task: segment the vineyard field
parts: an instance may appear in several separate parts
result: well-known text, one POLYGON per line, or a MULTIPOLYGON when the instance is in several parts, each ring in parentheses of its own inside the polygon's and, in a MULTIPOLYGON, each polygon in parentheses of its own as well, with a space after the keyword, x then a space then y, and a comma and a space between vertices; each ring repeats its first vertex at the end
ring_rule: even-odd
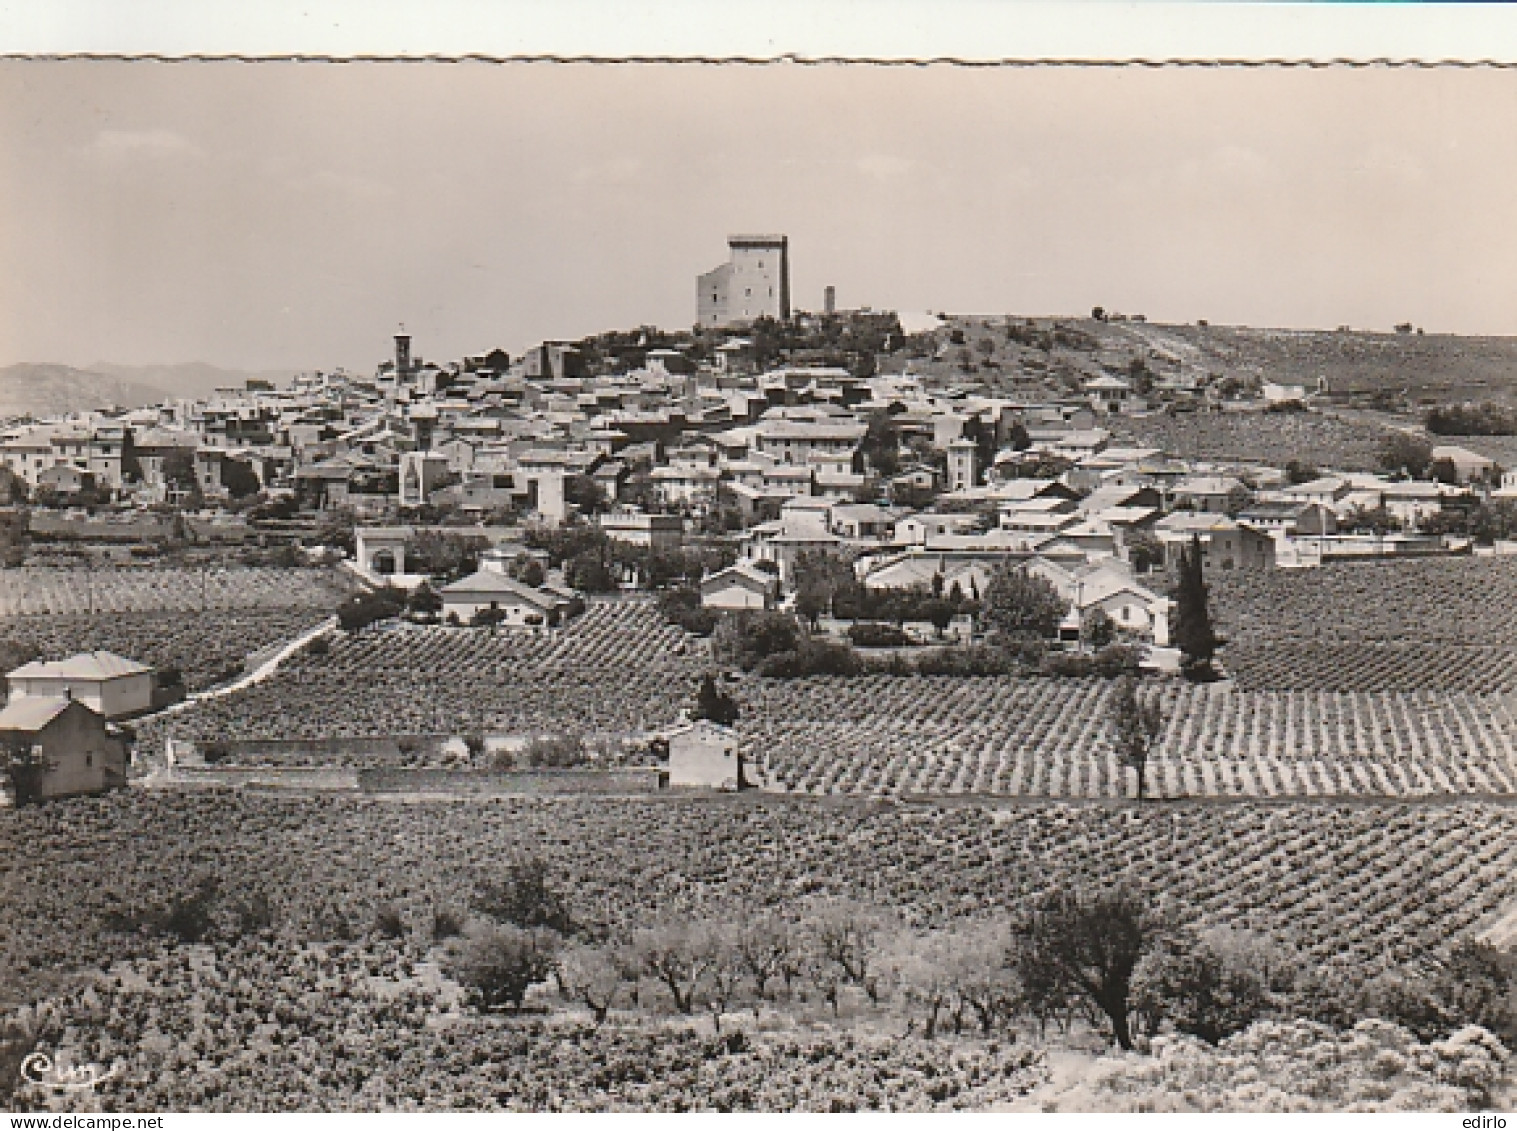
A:
POLYGON ((249 654, 296 637, 327 617, 325 609, 265 608, 261 609, 215 610, 191 615, 173 611, 118 613, 109 615, 67 614, 52 616, 29 616, 0 619, 0 640, 36 648, 43 657, 57 659, 85 651, 104 650, 127 656, 161 671, 171 668, 180 670, 189 691, 203 690, 238 668, 249 654))
POLYGON ((664 624, 649 603, 592 603, 584 615, 562 629, 514 630, 384 624, 352 636, 337 634, 327 654, 304 653, 285 663, 273 678, 227 697, 207 702, 172 720, 168 733, 187 739, 303 739, 482 732, 625 733, 665 726, 691 701, 699 675, 707 668, 703 644, 664 624))
POLYGON ((1207 576, 1214 617, 1224 635, 1234 643, 1284 643, 1296 641, 1410 643, 1500 647, 1517 647, 1517 558, 1436 557, 1396 561, 1333 564, 1314 570, 1212 571, 1207 576))
POLYGON ((1517 690, 1517 648, 1450 644, 1358 642, 1346 643, 1316 640, 1267 643, 1230 642, 1225 653, 1227 671, 1240 688, 1251 690, 1351 691, 1374 692, 1458 692, 1478 695, 1507 694, 1517 690))
MULTIPOLYGON (((698 679, 708 666, 706 644, 662 623, 648 603, 597 603, 566 629, 525 632, 391 624, 333 639, 329 652, 294 656, 273 678, 146 728, 145 740, 320 739, 432 734, 503 733, 639 734, 666 726, 691 704, 698 679)), ((1517 791, 1517 722, 1506 699, 1483 692, 1512 685, 1501 649, 1464 649, 1473 662, 1439 667, 1437 660, 1452 645, 1426 645, 1423 650, 1322 644, 1315 670, 1297 662, 1292 645, 1239 646, 1244 658, 1236 687, 1158 683, 1167 723, 1150 761, 1148 786, 1155 795, 1217 797, 1503 795, 1517 791), (1419 658, 1440 673, 1429 690, 1416 689, 1419 658)), ((1123 798, 1136 792, 1132 773, 1119 768, 1109 733, 1110 682, 1098 679, 877 677, 742 680, 737 687, 742 741, 769 788, 785 792, 870 795, 963 794, 1065 798, 1123 798)))
MULTIPOLYGON (((1135 776, 1118 765, 1107 721, 1112 684, 1102 681, 877 677, 849 680, 750 681, 742 687, 749 705, 738 727, 772 788, 801 793, 872 795, 992 795, 1064 798, 1118 798, 1135 796, 1135 776)), ((1504 795, 1517 792, 1517 721, 1507 700, 1458 693, 1249 691, 1175 684, 1161 692, 1166 722, 1148 766, 1149 794, 1168 797, 1504 795)))
POLYGON ((281 933, 316 939, 333 919, 368 925, 380 904, 394 905, 414 931, 424 930, 434 909, 467 907, 474 886, 514 853, 529 851, 550 859, 577 912, 628 928, 667 914, 710 915, 792 905, 810 896, 857 898, 893 908, 915 926, 933 927, 1007 908, 1055 883, 1139 881, 1164 894, 1185 921, 1266 931, 1319 964, 1339 965, 1354 980, 1371 978, 1385 963, 1409 962, 1483 927, 1517 894, 1517 810, 1499 805, 1285 804, 1106 806, 924 807, 790 799, 530 799, 402 804, 345 798, 280 797, 253 793, 136 791, 0 815, 14 848, 0 863, 8 913, 0 927, 0 997, 25 998, 35 971, 64 971, 132 957, 151 942, 107 929, 112 910, 182 891, 207 874, 227 893, 266 893, 281 933))
POLYGON ((332 570, 268 567, 242 567, 199 569, 146 566, 86 570, 28 567, 5 570, 0 588, 0 618, 35 615, 201 612, 207 610, 317 608, 330 612, 352 588, 332 570))
POLYGON ((1117 444, 1158 447, 1179 458, 1255 462, 1279 467, 1291 460, 1301 460, 1316 466, 1355 471, 1372 470, 1378 465, 1377 454, 1384 430, 1315 413, 1277 414, 1198 412, 1174 416, 1159 414, 1113 418, 1112 427, 1117 444))

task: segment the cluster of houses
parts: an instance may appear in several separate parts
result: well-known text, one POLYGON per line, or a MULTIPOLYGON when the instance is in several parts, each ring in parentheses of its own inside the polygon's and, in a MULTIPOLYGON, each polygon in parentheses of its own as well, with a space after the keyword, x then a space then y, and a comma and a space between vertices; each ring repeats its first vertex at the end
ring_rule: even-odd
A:
MULTIPOLYGON (((128 739, 117 724, 155 709, 155 675, 149 667, 109 652, 97 650, 56 661, 32 661, 7 674, 7 700, 0 712, 0 761, 34 767, 30 788, 38 801, 101 792, 126 785, 130 753, 128 739)), ((15 803, 15 781, 6 782, 10 796, 0 796, 0 803, 15 803)))

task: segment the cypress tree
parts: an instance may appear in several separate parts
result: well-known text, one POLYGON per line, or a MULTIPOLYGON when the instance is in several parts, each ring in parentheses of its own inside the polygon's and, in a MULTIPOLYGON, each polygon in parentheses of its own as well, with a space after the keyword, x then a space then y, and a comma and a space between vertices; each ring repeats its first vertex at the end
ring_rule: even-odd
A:
POLYGON ((1173 644, 1182 652, 1182 670, 1187 678, 1195 682, 1208 682, 1218 678, 1212 664, 1215 654, 1224 642, 1214 631, 1208 607, 1208 590, 1203 577, 1202 552, 1198 536, 1194 536, 1189 550, 1181 549, 1175 593, 1175 629, 1172 635, 1173 644))
POLYGON ((717 687, 714 676, 708 672, 704 677, 698 693, 696 708, 692 714, 692 719, 705 719, 724 726, 732 726, 739 718, 739 709, 734 699, 717 687))

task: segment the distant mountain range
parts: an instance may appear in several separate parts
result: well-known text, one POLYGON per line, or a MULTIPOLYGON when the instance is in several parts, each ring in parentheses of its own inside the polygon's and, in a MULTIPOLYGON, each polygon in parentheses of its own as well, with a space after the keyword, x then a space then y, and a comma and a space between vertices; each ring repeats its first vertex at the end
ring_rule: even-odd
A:
POLYGON ((292 371, 233 371, 202 363, 167 365, 129 366, 98 362, 83 370, 56 363, 21 363, 0 369, 0 418, 28 415, 39 417, 110 407, 133 408, 182 397, 202 399, 221 387, 243 387, 250 377, 282 384, 293 375, 292 371))
POLYGON ((294 370, 249 371, 226 369, 200 362, 135 366, 122 365, 106 362, 97 362, 88 367, 91 372, 163 390, 163 396, 200 398, 208 396, 219 388, 231 387, 242 388, 248 379, 266 380, 282 386, 295 374, 294 370))

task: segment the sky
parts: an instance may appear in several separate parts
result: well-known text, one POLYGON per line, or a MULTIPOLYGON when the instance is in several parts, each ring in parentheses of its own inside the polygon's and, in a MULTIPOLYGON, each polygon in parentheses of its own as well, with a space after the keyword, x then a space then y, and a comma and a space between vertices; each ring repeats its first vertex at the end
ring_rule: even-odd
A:
POLYGON ((1095 305, 1160 321, 1385 330, 1406 320, 1433 332, 1517 335, 1517 81, 1497 70, 1168 68, 1152 69, 362 63, 5 61, 0 68, 0 362, 155 364, 200 361, 240 369, 373 369, 403 322, 420 356, 439 360, 613 328, 694 323, 696 276, 725 260, 728 233, 781 231, 790 237, 794 304, 819 309, 824 285, 836 285, 840 306, 998 314, 1085 314, 1095 305))

